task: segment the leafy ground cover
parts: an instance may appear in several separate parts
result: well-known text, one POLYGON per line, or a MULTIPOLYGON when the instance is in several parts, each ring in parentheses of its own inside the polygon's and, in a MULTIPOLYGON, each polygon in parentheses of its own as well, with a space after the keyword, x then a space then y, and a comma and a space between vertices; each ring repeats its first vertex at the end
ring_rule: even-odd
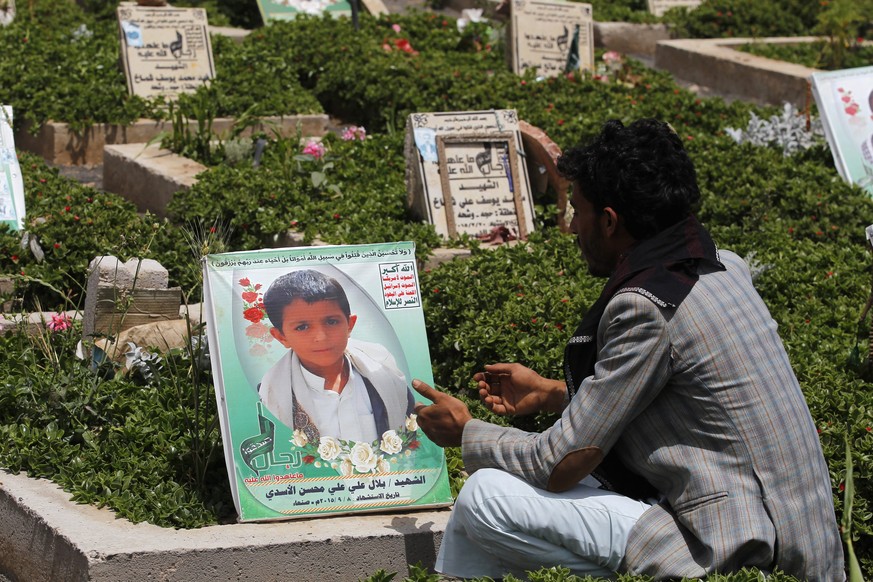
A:
MULTIPOLYGON (((814 68, 834 70, 833 66, 827 62, 825 56, 827 52, 828 44, 823 41, 814 43, 780 44, 750 43, 739 48, 745 52, 777 60, 795 63, 814 68)), ((869 66, 873 61, 873 46, 859 44, 855 42, 845 50, 845 56, 840 68, 851 68, 869 66)))
MULTIPOLYGON (((856 486, 853 510, 855 546, 868 576, 873 575, 873 433, 873 394, 863 366, 868 322, 859 327, 859 314, 870 292, 871 261, 862 232, 873 216, 873 201, 863 192, 840 181, 827 150, 822 145, 785 158, 779 148, 737 146, 724 130, 745 126, 751 111, 763 118, 773 111, 693 96, 666 76, 631 62, 593 77, 574 74, 543 81, 507 74, 498 33, 483 24, 459 34, 453 20, 432 13, 364 20, 357 34, 347 20, 305 18, 257 30, 240 50, 249 57, 271 54, 287 79, 296 80, 327 111, 368 130, 365 141, 328 137, 320 154, 292 140, 267 140, 260 166, 221 164, 201 175, 199 185, 174 201, 168 221, 140 215, 121 198, 69 182, 34 157, 21 154, 28 208, 27 233, 0 233, 0 273, 12 275, 24 307, 81 306, 86 264, 96 255, 143 256, 159 259, 192 302, 198 299, 197 261, 187 242, 214 244, 213 228, 229 249, 256 248, 288 229, 337 243, 413 239, 422 253, 436 245, 434 230, 411 219, 404 211, 403 128, 408 112, 510 107, 565 147, 593 136, 605 119, 655 116, 672 122, 697 165, 704 201, 699 215, 720 246, 744 255, 754 267, 757 287, 773 313, 815 419, 830 470, 838 516, 842 516, 847 441, 852 447, 856 486)), ((214 405, 202 343, 157 359, 127 376, 105 369, 96 374, 72 355, 79 331, 76 326, 32 337, 13 332, 0 339, 0 442, 0 465, 57 481, 78 500, 109 506, 124 517, 175 527, 194 527, 233 519, 230 495, 214 422, 214 405)), ((563 344, 603 284, 587 275, 572 239, 554 227, 554 195, 538 199, 537 231, 527 243, 487 251, 473 246, 472 257, 421 274, 435 381, 470 402, 476 415, 496 421, 472 400, 470 375, 488 361, 523 361, 542 374, 558 377, 563 344)), ((549 417, 513 420, 521 428, 542 429, 549 417)), ((463 467, 456 450, 449 450, 449 463, 458 481, 463 467)), ((556 571, 538 580, 567 580, 556 571)))

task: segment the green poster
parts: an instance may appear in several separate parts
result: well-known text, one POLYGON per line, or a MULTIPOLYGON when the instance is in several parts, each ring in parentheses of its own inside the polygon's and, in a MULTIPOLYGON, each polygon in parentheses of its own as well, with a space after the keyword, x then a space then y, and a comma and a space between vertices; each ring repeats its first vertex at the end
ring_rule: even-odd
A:
POLYGON ((326 12, 334 16, 351 15, 351 4, 346 0, 258 0, 258 6, 263 20, 265 24, 272 20, 292 20, 299 14, 321 15, 326 12))
POLYGON ((208 255, 204 262, 207 326, 226 461, 240 521, 287 519, 307 516, 446 506, 452 502, 444 454, 417 426, 414 405, 425 401, 410 387, 413 377, 433 383, 413 242, 278 249, 208 255))

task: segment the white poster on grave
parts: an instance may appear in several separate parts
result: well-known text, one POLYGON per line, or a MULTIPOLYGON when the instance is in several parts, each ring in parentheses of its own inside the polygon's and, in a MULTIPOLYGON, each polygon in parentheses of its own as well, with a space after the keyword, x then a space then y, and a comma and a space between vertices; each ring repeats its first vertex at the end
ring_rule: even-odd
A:
POLYGON ((194 92, 199 87, 215 77, 215 70, 208 27, 206 10, 197 8, 150 7, 122 4, 117 10, 121 39, 122 59, 130 93, 145 98, 163 96, 170 101, 180 94, 194 92))
POLYGON ((811 77, 812 91, 835 163, 836 168, 844 180, 856 184, 873 195, 873 66, 814 73, 811 77))
POLYGON ((698 7, 702 0, 648 0, 648 8, 649 12, 658 17, 663 16, 664 13, 671 8, 682 7, 692 10, 698 7))
POLYGON ((410 115, 407 121, 407 152, 409 204, 415 214, 431 223, 441 236, 450 238, 462 234, 477 236, 488 234, 496 228, 504 227, 522 239, 533 230, 533 211, 530 182, 526 167, 518 117, 515 110, 490 110, 473 112, 418 113, 410 115))
POLYGON ((592 5, 562 0, 514 0, 511 5, 510 42, 510 59, 513 72, 520 75, 530 68, 536 68, 538 76, 551 77, 577 69, 592 70, 594 59, 593 20, 592 5))
POLYGON ((5 225, 14 230, 21 230, 25 213, 25 205, 23 181, 14 143, 13 130, 13 114, 11 106, 1 106, 0 111, 0 224, 5 225))

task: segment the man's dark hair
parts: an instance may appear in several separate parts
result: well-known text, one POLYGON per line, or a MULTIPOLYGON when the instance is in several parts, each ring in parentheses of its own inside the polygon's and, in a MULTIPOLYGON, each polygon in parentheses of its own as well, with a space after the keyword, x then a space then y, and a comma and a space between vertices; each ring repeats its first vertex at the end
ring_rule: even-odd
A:
POLYGON ((349 302, 344 290, 340 284, 335 279, 315 270, 306 269, 291 272, 278 277, 269 287, 264 295, 264 307, 271 324, 276 328, 281 330, 283 324, 284 308, 296 299, 300 299, 310 304, 320 301, 336 301, 348 320, 351 314, 349 302))
POLYGON ((654 119, 641 119, 627 126, 617 120, 607 121, 594 141, 587 146, 568 149, 558 160, 557 169, 564 177, 578 184, 584 197, 599 211, 611 206, 623 219, 627 230, 636 240, 649 238, 690 215, 696 208, 700 199, 694 166, 687 154, 678 135, 668 124, 654 119))

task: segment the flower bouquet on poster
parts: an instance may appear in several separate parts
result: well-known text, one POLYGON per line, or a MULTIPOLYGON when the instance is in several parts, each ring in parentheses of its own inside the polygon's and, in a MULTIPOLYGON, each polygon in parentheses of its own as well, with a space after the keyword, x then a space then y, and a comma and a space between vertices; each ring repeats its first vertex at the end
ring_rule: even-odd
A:
POLYGON ((433 381, 413 242, 377 244, 276 249, 209 255, 204 259, 206 315, 222 434, 234 501, 241 521, 285 519, 305 516, 443 506, 452 502, 443 449, 430 442, 417 425, 414 407, 423 398, 411 389, 412 378, 433 381))

